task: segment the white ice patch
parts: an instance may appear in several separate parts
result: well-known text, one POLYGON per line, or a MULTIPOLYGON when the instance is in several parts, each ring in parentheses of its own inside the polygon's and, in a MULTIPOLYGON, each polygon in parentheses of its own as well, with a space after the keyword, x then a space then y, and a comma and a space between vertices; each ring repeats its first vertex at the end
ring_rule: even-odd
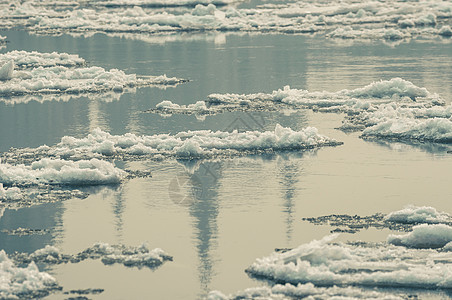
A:
POLYGON ((0 202, 5 201, 17 201, 22 199, 23 197, 23 195, 20 189, 16 187, 5 188, 3 187, 3 183, 0 183, 0 202))
POLYGON ((438 100, 439 96, 431 93, 424 88, 418 87, 408 81, 398 78, 374 82, 362 88, 351 90, 346 89, 336 92, 311 92, 306 90, 292 89, 288 86, 268 94, 261 93, 245 95, 243 94, 212 94, 208 96, 208 101, 214 103, 239 103, 244 105, 246 101, 254 102, 257 101, 272 101, 310 108, 316 107, 319 108, 335 108, 348 109, 356 107, 359 108, 369 108, 369 104, 377 104, 403 100, 407 98, 411 99, 420 98, 425 98, 431 101, 438 100))
POLYGON ((403 235, 392 235, 388 236, 388 243, 398 246, 403 246, 413 248, 441 248, 445 246, 452 241, 452 227, 444 224, 422 224, 413 227, 413 231, 403 235))
POLYGON ((35 51, 27 52, 29 51, 21 51, 16 50, 0 54, 0 66, 5 62, 14 61, 16 67, 20 69, 28 69, 41 66, 42 67, 65 66, 67 67, 72 66, 72 67, 84 65, 85 64, 85 60, 74 54, 51 52, 53 53, 42 53, 35 51))
POLYGON ((76 263, 88 259, 100 259, 104 264, 109 265, 119 263, 129 267, 144 267, 155 268, 167 261, 171 261, 172 257, 159 248, 149 249, 148 245, 145 243, 137 247, 129 247, 122 245, 112 245, 100 242, 74 255, 64 254, 56 247, 48 245, 45 248, 39 249, 29 255, 25 253, 15 253, 10 257, 18 262, 23 263, 33 262, 36 263, 44 263, 49 265, 67 263, 76 263))
POLYGON ((274 281, 294 284, 310 282, 320 286, 346 285, 380 287, 400 287, 429 289, 434 288, 452 288, 452 267, 450 263, 452 256, 451 252, 440 252, 430 249, 412 249, 385 244, 373 246, 351 245, 341 243, 335 244, 329 243, 338 235, 330 235, 319 241, 315 240, 284 253, 276 252, 267 257, 258 259, 246 271, 253 276, 266 278, 274 281))
POLYGON ((44 158, 34 162, 30 166, 22 164, 18 165, 13 165, 6 163, 0 163, 0 183, 9 185, 13 184, 28 185, 45 184, 68 185, 88 185, 115 184, 119 183, 125 176, 125 172, 120 169, 115 167, 112 163, 96 159, 75 161, 77 162, 56 159, 44 158))
POLYGON ((80 158, 110 156, 118 156, 126 158, 138 158, 142 156, 165 156, 185 158, 239 155, 264 151, 303 150, 326 146, 336 146, 342 143, 318 133, 317 129, 313 127, 308 127, 299 131, 295 131, 289 128, 285 128, 277 124, 274 131, 267 131, 263 132, 255 131, 238 132, 216 131, 205 130, 181 132, 174 135, 168 134, 161 134, 146 136, 140 136, 130 133, 122 135, 112 135, 99 129, 95 130, 85 138, 78 139, 68 136, 62 137, 61 142, 51 147, 44 146, 34 149, 18 149, 3 155, 8 155, 8 159, 31 154, 41 156, 53 156, 67 158, 80 158))
POLYGON ((57 287, 57 283, 55 279, 47 273, 39 271, 36 265, 32 262, 25 268, 20 268, 15 265, 14 262, 9 259, 4 250, 0 250, 0 299, 7 299, 33 298, 37 296, 43 297, 44 296, 57 287))
POLYGON ((449 36, 452 14, 452 4, 448 1, 368 1, 360 4, 353 0, 339 1, 301 1, 284 4, 266 4, 253 9, 238 9, 231 7, 220 9, 213 4, 222 5, 230 3, 230 0, 177 0, 172 1, 126 0, 116 0, 112 1, 90 1, 91 7, 103 9, 89 9, 77 6, 64 10, 51 9, 48 3, 53 1, 29 1, 11 6, 4 4, 0 14, 1 27, 6 28, 21 25, 34 32, 59 34, 63 33, 80 34, 91 34, 96 32, 115 33, 122 32, 143 34, 156 33, 164 34, 173 32, 200 31, 286 33, 307 33, 320 32, 334 38, 354 38, 397 40, 418 37, 434 38, 440 36, 449 36), (180 12, 163 11, 148 8, 159 6, 189 6, 194 8, 180 12), (121 6, 120 10, 108 9, 121 6))
POLYGON ((405 224, 420 223, 437 223, 452 222, 452 216, 445 212, 438 212, 435 208, 426 206, 419 207, 410 205, 401 210, 392 212, 385 216, 384 220, 392 222, 405 224))
POLYGON ((11 80, 13 76, 14 65, 14 61, 12 60, 9 61, 3 64, 1 64, 0 71, 0 80, 3 81, 11 80))
POLYGON ((391 119, 377 124, 364 130, 361 136, 367 138, 371 137, 380 138, 402 140, 406 140, 429 141, 443 143, 452 143, 452 119, 436 118, 424 120, 406 118, 404 119, 391 119))
POLYGON ((112 69, 108 71, 100 67, 88 67, 70 68, 62 66, 49 67, 49 68, 38 67, 31 70, 13 71, 9 62, 0 70, 5 81, 0 87, 0 95, 7 96, 11 96, 31 94, 64 94, 97 93, 110 91, 121 92, 130 87, 137 87, 157 85, 174 85, 185 81, 177 78, 169 78, 165 75, 157 76, 138 76, 135 74, 125 74, 122 70, 112 69))
POLYGON ((404 299, 405 298, 392 294, 379 292, 370 290, 366 290, 354 287, 318 287, 311 283, 293 285, 288 283, 284 285, 280 284, 270 287, 262 286, 264 287, 249 288, 231 295, 226 295, 218 291, 213 291, 209 293, 207 299, 210 300, 225 300, 254 299, 258 300, 269 299, 299 299, 303 298, 314 299, 389 299, 404 299))

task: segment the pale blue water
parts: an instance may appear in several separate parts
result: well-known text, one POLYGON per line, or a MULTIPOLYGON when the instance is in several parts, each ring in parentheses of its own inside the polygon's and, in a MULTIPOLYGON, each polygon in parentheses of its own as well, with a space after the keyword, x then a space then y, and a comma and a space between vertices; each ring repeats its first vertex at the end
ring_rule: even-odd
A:
MULTIPOLYGON (((30 252, 48 245, 55 245, 67 253, 76 253, 98 241, 136 246, 147 240, 151 248, 159 247, 175 257, 173 262, 167 262, 155 270, 126 268, 121 265, 105 266, 98 261, 87 261, 77 264, 58 265, 47 268, 64 289, 103 288, 104 293, 88 296, 95 299, 198 299, 214 288, 228 293, 263 284, 248 277, 244 271, 256 258, 266 256, 276 248, 292 247, 325 236, 332 228, 304 223, 301 218, 336 213, 367 215, 397 210, 408 204, 432 206, 443 211, 452 212, 450 181, 452 157, 444 148, 434 144, 411 145, 398 143, 377 143, 358 139, 359 133, 346 134, 334 129, 341 124, 343 116, 300 111, 287 115, 277 112, 225 113, 198 120, 194 116, 180 115, 165 117, 143 112, 165 99, 184 105, 205 99, 211 93, 240 93, 269 92, 287 85, 296 88, 333 91, 362 87, 376 80, 400 77, 439 94, 450 103, 452 98, 452 43, 448 40, 433 42, 415 41, 394 45, 377 42, 340 43, 320 37, 277 35, 184 35, 173 41, 155 43, 97 35, 87 38, 35 36, 21 31, 1 31, 11 41, 3 51, 20 50, 47 52, 56 51, 78 54, 93 65, 145 75, 165 74, 190 79, 189 83, 166 89, 144 88, 121 96, 119 101, 108 102, 83 98, 67 101, 10 105, 0 102, 0 151, 6 151, 11 147, 32 147, 55 144, 65 135, 83 137, 97 126, 113 134, 135 133, 145 135, 199 129, 225 130, 238 120, 245 124, 241 129, 272 130, 276 123, 296 129, 314 125, 321 133, 345 142, 343 146, 305 152, 198 162, 179 162, 175 160, 156 162, 122 162, 124 168, 152 171, 152 178, 133 178, 118 186, 92 188, 88 198, 5 211, 0 218, 0 230, 22 227, 49 230, 44 235, 14 236, 0 231, 0 247, 8 252, 30 252), (190 182, 180 194, 191 196, 181 203, 169 193, 174 184, 190 182)), ((342 240, 384 241, 389 231, 369 230, 355 235, 343 235, 342 240)), ((425 297, 448 296, 443 292, 421 294, 425 297)), ((47 297, 51 299, 65 298, 60 292, 47 297)))

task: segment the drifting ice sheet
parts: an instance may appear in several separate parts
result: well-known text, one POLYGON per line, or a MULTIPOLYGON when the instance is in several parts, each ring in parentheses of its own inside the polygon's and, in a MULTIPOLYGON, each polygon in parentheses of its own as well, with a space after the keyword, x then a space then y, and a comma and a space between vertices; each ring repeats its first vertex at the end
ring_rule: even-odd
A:
POLYGON ((385 216, 384 220, 392 222, 408 224, 413 223, 437 223, 452 222, 452 216, 445 212, 438 212, 435 208, 426 206, 419 207, 410 205, 399 211, 392 212, 385 216))
POLYGON ((169 78, 165 75, 157 76, 138 76, 135 74, 125 74, 122 70, 112 69, 108 71, 100 67, 86 67, 72 68, 61 66, 49 67, 47 68, 39 67, 29 70, 17 71, 13 70, 15 63, 11 60, 0 68, 0 74, 4 81, 0 87, 0 96, 13 96, 31 94, 65 94, 96 93, 112 91, 122 92, 125 88, 158 85, 175 85, 186 81, 178 78, 169 78))
POLYGON ((209 130, 180 132, 174 135, 166 134, 160 134, 148 136, 140 136, 130 133, 118 136, 112 135, 99 129, 95 130, 85 138, 79 139, 67 136, 62 138, 61 142, 52 147, 44 146, 34 149, 27 148, 14 150, 3 154, 5 160, 11 161, 20 157, 33 155, 42 157, 53 156, 67 158, 107 157, 116 156, 133 159, 138 159, 142 156, 147 157, 160 157, 164 156, 186 158, 240 155, 265 151, 300 150, 328 146, 335 146, 343 143, 319 134, 316 128, 308 127, 299 131, 295 131, 289 128, 285 128, 277 124, 274 131, 261 132, 257 131, 237 132, 218 131, 214 132, 209 130))
POLYGON ((439 252, 435 250, 430 250, 411 249, 384 244, 375 246, 351 245, 339 243, 335 244, 329 243, 338 235, 331 235, 320 240, 316 240, 284 253, 274 253, 268 257, 259 259, 247 269, 248 273, 254 276, 261 277, 275 281, 294 284, 311 282, 316 285, 326 286, 339 285, 347 285, 381 287, 400 287, 429 289, 434 288, 452 288, 452 267, 450 263, 452 256, 451 252, 439 252))
MULTIPOLYGON (((390 235, 388 238, 388 243, 399 246, 404 246, 412 248, 441 248, 445 246, 452 241, 452 227, 444 224, 422 224, 414 227, 412 232, 402 235, 390 235)), ((452 242, 447 248, 452 248, 452 242)))
POLYGON ((294 285, 288 283, 284 285, 278 284, 271 287, 264 287, 250 288, 232 295, 225 295, 218 291, 214 291, 210 292, 207 299, 210 300, 227 300, 254 299, 258 300, 269 299, 298 299, 312 297, 317 300, 324 299, 385 299, 400 300, 405 298, 396 295, 369 290, 366 290, 353 287, 318 287, 310 283, 294 285))
POLYGON ((64 66, 68 67, 73 66, 71 67, 81 66, 85 64, 85 60, 74 54, 51 52, 53 53, 42 53, 35 51, 27 52, 29 51, 21 51, 16 50, 1 54, 0 55, 0 66, 7 62, 13 61, 15 65, 18 69, 29 69, 41 66, 42 67, 64 66))
POLYGON ((22 253, 15 253, 10 257, 19 263, 24 264, 32 262, 37 263, 42 263, 50 265, 55 264, 70 263, 76 263, 88 259, 100 259, 104 264, 109 265, 119 263, 129 267, 142 267, 155 268, 167 261, 171 261, 172 257, 159 248, 149 249, 148 245, 145 243, 137 247, 129 247, 122 245, 110 245, 106 243, 97 243, 92 246, 74 255, 62 254, 58 248, 49 245, 30 254, 22 253))
POLYGON ((88 185, 115 184, 119 183, 125 176, 125 172, 120 169, 115 167, 112 163, 96 159, 86 160, 81 160, 76 162, 57 159, 44 158, 34 162, 29 166, 21 164, 19 165, 13 165, 6 163, 0 163, 0 183, 9 185, 13 184, 24 185, 48 184, 65 185, 88 185))
POLYGON ((32 261, 26 268, 20 268, 15 265, 12 260, 9 259, 4 250, 0 250, 0 299, 11 299, 43 297, 49 293, 49 291, 56 289, 58 286, 56 280, 48 274, 44 272, 40 272, 37 267, 32 261))

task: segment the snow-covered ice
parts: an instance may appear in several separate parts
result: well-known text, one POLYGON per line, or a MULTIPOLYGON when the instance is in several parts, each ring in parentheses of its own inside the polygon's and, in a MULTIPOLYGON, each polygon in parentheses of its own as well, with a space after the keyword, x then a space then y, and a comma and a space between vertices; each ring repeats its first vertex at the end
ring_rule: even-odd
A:
POLYGON ((415 288, 420 289, 443 288, 447 289, 452 287, 452 266, 450 262, 452 256, 450 252, 443 252, 432 249, 413 249, 385 244, 369 245, 357 244, 331 243, 338 235, 331 235, 319 240, 315 240, 284 253, 276 252, 267 257, 257 260, 246 270, 250 275, 267 279, 281 283, 289 283, 294 284, 311 282, 316 285, 327 286, 339 285, 344 286, 397 287, 415 288))
POLYGON ((419 207, 410 205, 401 210, 392 212, 386 215, 384 219, 387 221, 399 223, 435 223, 452 222, 452 216, 445 212, 441 212, 432 207, 426 206, 419 207))
POLYGON ((0 183, 0 202, 5 201, 14 201, 21 200, 23 197, 23 195, 20 189, 16 187, 12 187, 6 188, 3 186, 3 183, 0 183))
POLYGON ((404 298, 396 294, 379 292, 372 290, 367 290, 354 287, 340 287, 336 286, 332 287, 318 287, 311 283, 294 285, 288 283, 284 284, 277 284, 271 287, 262 286, 262 287, 249 288, 231 295, 226 295, 218 291, 211 291, 208 295, 207 300, 219 300, 260 299, 299 299, 304 298, 311 299, 390 299, 395 300, 404 298))
POLYGON ((41 66, 42 67, 64 66, 69 67, 83 66, 86 63, 84 59, 75 54, 61 53, 54 52, 50 53, 43 53, 35 51, 24 51, 14 50, 9 52, 0 54, 0 66, 7 62, 13 61, 17 69, 29 69, 41 66))
POLYGON ((449 37, 452 15, 452 4, 446 0, 406 1, 367 1, 361 4, 354 1, 301 1, 284 4, 265 4, 252 9, 238 9, 231 6, 220 7, 233 1, 224 0, 151 1, 141 0, 116 0, 114 1, 91 1, 88 6, 83 5, 64 10, 57 10, 48 5, 47 1, 28 1, 14 5, 3 5, 3 10, 0 10, 0 18, 3 22, 2 27, 7 28, 20 25, 31 31, 41 33, 59 34, 63 33, 82 34, 97 32, 111 33, 120 32, 147 34, 195 31, 217 31, 301 34, 321 33, 333 38, 350 38, 395 40, 419 37, 435 38, 440 36, 449 37), (183 6, 194 7, 184 13, 155 10, 148 7, 169 6, 183 6), (115 10, 107 7, 122 7, 127 9, 115 10))
POLYGON ((444 224, 422 224, 413 227, 413 231, 403 235, 390 235, 388 238, 388 243, 399 246, 404 246, 412 248, 441 248, 445 246, 452 241, 452 227, 444 224))
MULTIPOLYGON (((274 131, 250 131, 242 132, 214 131, 206 130, 179 132, 173 135, 169 134, 159 134, 147 136, 140 136, 130 133, 122 135, 112 135, 99 129, 95 130, 86 137, 80 139, 68 136, 63 137, 60 143, 53 146, 43 146, 33 149, 28 148, 11 150, 12 152, 3 153, 4 161, 15 160, 21 157, 37 156, 44 157, 50 156, 68 159, 115 157, 134 159, 158 157, 199 158, 217 156, 232 156, 241 155, 263 151, 304 150, 320 147, 341 145, 342 143, 318 133, 317 129, 313 127, 308 127, 299 131, 295 131, 289 128, 285 128, 277 124, 274 131)), ((28 168, 23 166, 19 168, 28 168)))
POLYGON ((81 94, 85 93, 122 92, 128 88, 148 86, 169 85, 175 85, 187 81, 174 77, 170 78, 165 75, 155 76, 139 76, 135 74, 127 74, 120 70, 115 69, 107 70, 103 68, 94 66, 82 66, 83 60, 76 56, 69 55, 65 53, 61 54, 55 53, 47 54, 32 52, 28 53, 24 52, 12 51, 14 52, 4 54, 0 59, 7 60, 0 68, 0 79, 4 81, 0 87, 0 96, 6 97, 33 94, 81 94), (15 70, 15 61, 16 59, 24 70, 15 70))
POLYGON ((57 280, 47 273, 39 271, 35 263, 33 262, 28 265, 28 267, 18 267, 7 255, 4 250, 0 250, 0 299, 14 299, 42 297, 48 294, 52 290, 58 288, 57 280))
POLYGON ((35 161, 29 165, 20 164, 14 165, 7 163, 0 163, 0 183, 8 185, 16 184, 21 185, 53 184, 56 185, 89 185, 112 184, 120 183, 125 176, 126 172, 114 166, 112 163, 96 159, 75 161, 76 162, 59 159, 43 158, 43 159, 35 161))
POLYGON ((74 255, 68 254, 63 254, 57 247, 49 245, 30 254, 24 253, 13 253, 10 258, 21 264, 30 263, 42 263, 50 265, 54 264, 71 263, 77 263, 89 259, 100 259, 105 265, 109 265, 119 263, 129 267, 144 267, 155 268, 167 261, 171 261, 173 258, 160 248, 150 249, 146 242, 136 247, 130 247, 122 245, 111 245, 107 243, 98 242, 92 246, 74 255))

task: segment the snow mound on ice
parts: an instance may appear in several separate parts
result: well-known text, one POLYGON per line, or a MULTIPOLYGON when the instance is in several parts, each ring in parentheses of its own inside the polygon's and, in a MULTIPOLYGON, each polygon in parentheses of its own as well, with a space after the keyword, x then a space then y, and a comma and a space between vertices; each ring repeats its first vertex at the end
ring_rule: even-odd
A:
POLYGON ((0 183, 9 185, 13 184, 24 185, 48 184, 65 185, 88 185, 115 184, 119 183, 125 176, 125 172, 120 169, 115 167, 112 163, 96 159, 75 161, 77 162, 56 159, 44 158, 34 162, 28 166, 23 164, 17 165, 13 165, 6 163, 0 163, 0 183))
POLYGON ((27 52, 29 51, 22 51, 14 50, 9 52, 0 54, 0 62, 10 61, 14 61, 15 66, 19 69, 28 69, 38 67, 47 67, 60 66, 73 67, 80 66, 85 64, 85 60, 74 54, 51 52, 53 53, 42 53, 35 51, 27 52))
POLYGON ((295 131, 277 124, 274 130, 262 132, 256 131, 239 132, 215 131, 205 130, 180 132, 174 135, 168 134, 160 134, 148 136, 140 136, 130 133, 122 135, 112 135, 99 129, 95 130, 85 138, 78 139, 70 136, 63 137, 59 143, 51 147, 43 146, 36 149, 18 149, 3 155, 9 155, 7 159, 16 159, 22 156, 29 156, 32 152, 35 156, 53 156, 67 158, 79 158, 108 156, 113 157, 117 156, 132 159, 138 159, 142 157, 164 156, 185 158, 240 155, 262 151, 303 150, 326 146, 335 146, 343 143, 319 134, 316 128, 308 127, 299 131, 295 131))
POLYGON ((452 143, 452 119, 437 118, 424 120, 406 118, 404 119, 392 119, 375 125, 364 130, 361 137, 370 138, 372 137, 377 138, 394 139, 401 140, 410 140, 429 141, 443 143, 452 143))
POLYGON ((211 291, 208 295, 207 300, 228 300, 251 299, 298 299, 310 297, 314 297, 313 299, 366 299, 403 299, 405 298, 392 294, 388 294, 370 290, 365 290, 354 287, 318 287, 311 283, 293 285, 288 283, 284 285, 278 283, 272 287, 263 287, 249 288, 231 295, 225 295, 218 291, 211 291))
POLYGON ((13 75, 14 65, 14 61, 11 60, 11 61, 4 63, 0 69, 0 80, 4 81, 12 79, 13 75))
POLYGON ((45 248, 39 249, 30 254, 22 253, 16 253, 12 255, 12 259, 22 264, 31 262, 36 263, 42 263, 50 265, 55 264, 70 263, 77 263, 87 259, 100 259, 104 264, 109 265, 119 263, 129 267, 142 267, 155 268, 167 261, 171 261, 172 257, 159 248, 149 249, 148 245, 145 243, 137 247, 130 247, 122 245, 111 245, 107 243, 100 243, 100 242, 74 255, 66 254, 61 253, 59 249, 53 246, 47 245, 45 248))
POLYGON ((311 282, 316 285, 326 286, 339 285, 347 285, 381 287, 432 288, 452 288, 452 266, 449 262, 452 257, 450 252, 440 252, 430 249, 412 249, 385 244, 370 246, 360 244, 354 245, 340 243, 330 244, 337 235, 331 235, 319 240, 315 240, 284 253, 276 252, 267 257, 257 260, 246 270, 250 275, 279 282, 295 284, 311 282))
POLYGON ((15 187, 5 188, 3 187, 3 183, 0 183, 0 202, 5 201, 14 201, 21 200, 23 196, 21 191, 19 188, 15 187))
POLYGON ((450 214, 443 212, 438 212, 435 208, 426 206, 419 207, 410 205, 399 211, 392 212, 385 216, 384 220, 399 223, 437 223, 450 222, 452 221, 452 217, 450 214))
POLYGON ((25 268, 20 268, 15 265, 13 261, 9 259, 4 250, 0 250, 0 299, 10 299, 29 298, 42 297, 58 287, 56 280, 47 273, 39 271, 35 263, 31 263, 25 268))
MULTIPOLYGON (((8 80, 0 86, 0 96, 13 96, 31 94, 61 94, 66 93, 70 94, 89 93, 96 93, 112 91, 122 92, 125 88, 158 85, 174 85, 186 81, 178 78, 168 78, 166 75, 141 77, 134 74, 125 74, 122 70, 112 69, 108 71, 100 67, 84 67, 72 68, 63 66, 46 67, 38 67, 30 70, 14 71, 10 77, 4 77, 8 80)), ((10 70, 4 65, 1 70, 6 69, 10 70)))
POLYGON ((399 246, 404 246, 412 248, 441 248, 450 242, 452 242, 452 227, 444 224, 422 224, 414 227, 412 232, 402 235, 392 235, 388 236, 388 243, 399 246))

